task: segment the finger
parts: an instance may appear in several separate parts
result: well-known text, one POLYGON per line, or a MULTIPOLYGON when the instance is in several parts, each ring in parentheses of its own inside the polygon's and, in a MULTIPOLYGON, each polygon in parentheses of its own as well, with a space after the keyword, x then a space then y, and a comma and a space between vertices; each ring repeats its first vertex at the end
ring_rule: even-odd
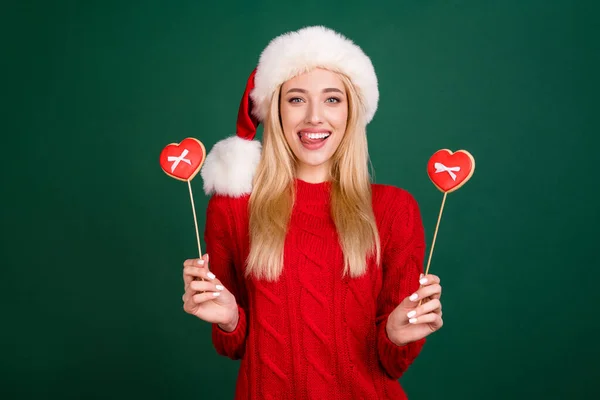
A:
POLYGON ((216 279, 216 276, 205 267, 188 266, 184 268, 184 287, 187 287, 192 281, 199 280, 207 280, 212 281, 216 279))
POLYGON ((198 293, 194 295, 193 295, 191 299, 193 303, 198 304, 214 299, 222 294, 219 290, 215 292, 210 292, 198 293))
POLYGON ((205 261, 201 258, 199 259, 189 259, 184 262, 184 268, 183 275, 184 283, 185 285, 189 284, 189 282, 195 279, 197 279, 193 276, 189 277, 190 276, 186 276, 186 268, 203 268, 205 264, 205 261))
MULTIPOLYGON (((437 275, 429 274, 425 275, 421 274, 419 282, 421 286, 424 286, 436 284, 440 284, 441 280, 440 279, 437 275)), ((439 299, 441 296, 441 292, 439 293, 435 293, 427 298, 422 298, 421 302, 425 302, 429 300, 430 299, 439 299)))
POLYGON ((196 294, 196 292, 187 288, 184 293, 182 297, 182 300, 184 303, 189 301, 194 294, 196 294))
POLYGON ((205 280, 211 281, 215 281, 216 280, 216 276, 206 268, 204 267, 199 268, 200 267, 195 267, 198 269, 196 269, 192 271, 195 275, 194 276, 195 280, 198 280, 198 278, 205 280))
POLYGON ((201 267, 189 266, 184 268, 184 280, 186 287, 196 278, 202 278, 207 276, 206 269, 201 267))
POLYGON ((206 256, 208 255, 204 255, 200 258, 188 259, 184 261, 183 265, 184 267, 189 266, 204 266, 206 263, 206 256))
POLYGON ((212 292, 217 291, 221 291, 225 290, 225 288, 221 281, 217 279, 214 275, 209 272, 207 272, 205 268, 191 267, 185 267, 190 269, 189 276, 201 278, 203 280, 194 280, 190 281, 186 284, 184 289, 186 292, 190 292, 192 296, 198 292, 210 291, 212 292))
POLYGON ((189 288, 190 290, 198 292, 205 292, 209 291, 213 292, 222 291, 226 288, 217 280, 212 281, 194 281, 190 283, 189 288))
POLYGON ((439 277, 437 275, 429 274, 425 275, 421 274, 419 282, 422 286, 425 286, 434 284, 438 284, 441 282, 439 277))
POLYGON ((436 326, 440 327, 443 325, 443 321, 441 316, 439 314, 435 313, 427 313, 429 314, 422 315, 418 317, 414 317, 409 320, 409 323, 414 325, 419 324, 433 324, 436 326))
POLYGON ((197 292, 187 289, 182 298, 183 300, 183 309, 187 312, 191 314, 192 314, 197 310, 198 304, 193 299, 193 297, 198 294, 197 292))
POLYGON ((413 318, 417 318, 423 315, 434 312, 438 313, 441 309, 441 303, 438 299, 434 299, 429 301, 407 313, 407 318, 409 319, 413 318))
POLYGON ((185 267, 184 270, 184 290, 188 288, 190 283, 195 280, 202 279, 200 276, 201 274, 201 268, 195 267, 185 267))
MULTIPOLYGON (((185 289, 184 290, 184 294, 182 297, 183 300, 186 301, 189 299, 198 292, 190 287, 191 281, 190 284, 186 285, 185 289)), ((202 281, 197 281, 200 282, 202 281)))
POLYGON ((424 286, 418 290, 410 296, 409 295, 409 300, 415 302, 420 299, 424 299, 437 294, 441 295, 442 290, 441 285, 437 284, 433 284, 428 286, 424 286))

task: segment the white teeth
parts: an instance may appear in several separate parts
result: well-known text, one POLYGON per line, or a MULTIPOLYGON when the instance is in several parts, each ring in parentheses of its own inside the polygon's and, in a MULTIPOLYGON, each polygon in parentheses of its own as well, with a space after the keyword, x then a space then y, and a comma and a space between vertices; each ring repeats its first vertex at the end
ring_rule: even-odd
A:
POLYGON ((318 139, 325 138, 331 135, 329 134, 331 133, 302 133, 302 135, 311 139, 318 139))

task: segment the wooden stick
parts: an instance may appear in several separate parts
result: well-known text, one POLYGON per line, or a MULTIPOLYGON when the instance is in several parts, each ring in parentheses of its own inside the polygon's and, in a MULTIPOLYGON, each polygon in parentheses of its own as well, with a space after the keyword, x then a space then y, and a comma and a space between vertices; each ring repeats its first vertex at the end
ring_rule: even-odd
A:
MULTIPOLYGON (((430 250, 428 261, 425 273, 424 275, 427 275, 429 270, 431 260, 435 244, 441 218, 444 207, 447 194, 447 192, 444 192, 444 194, 436 226, 433 239, 432 246, 430 250)), ((421 305, 422 299, 419 302, 419 306, 421 305)))
POLYGON ((434 230, 434 235, 432 245, 430 252, 428 261, 425 273, 426 276, 428 273, 433 252, 440 223, 444 207, 447 194, 447 192, 444 192, 442 203, 438 217, 438 218, 435 231, 434 230))
POLYGON ((202 256, 198 226, 197 221, 196 214, 193 197, 191 184, 190 180, 187 180, 188 184, 191 201, 193 213, 196 232, 198 249, 199 253, 199 258, 203 257, 202 256))

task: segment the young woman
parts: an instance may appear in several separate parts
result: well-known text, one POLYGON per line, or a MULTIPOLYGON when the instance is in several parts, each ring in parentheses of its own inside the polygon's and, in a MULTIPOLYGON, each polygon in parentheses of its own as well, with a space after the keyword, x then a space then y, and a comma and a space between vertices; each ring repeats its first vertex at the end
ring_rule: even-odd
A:
POLYGON ((208 155, 202 171, 206 194, 213 194, 208 203, 205 237, 207 255, 184 261, 184 311, 212 324, 212 340, 218 354, 241 360, 235 399, 406 399, 398 380, 418 355, 427 336, 442 327, 440 279, 434 275, 421 275, 425 248, 423 227, 417 203, 407 191, 392 186, 370 183, 366 127, 374 116, 379 98, 377 80, 371 61, 358 46, 339 34, 323 27, 310 27, 275 38, 262 53, 257 67, 249 77, 238 115, 237 135, 217 143, 208 155), (259 122, 264 124, 263 144, 253 139, 259 122))

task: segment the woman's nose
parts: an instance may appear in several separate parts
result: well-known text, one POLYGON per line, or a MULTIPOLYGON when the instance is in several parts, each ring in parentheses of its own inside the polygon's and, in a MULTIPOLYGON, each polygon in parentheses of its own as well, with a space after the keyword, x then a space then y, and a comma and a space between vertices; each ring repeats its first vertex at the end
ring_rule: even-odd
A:
POLYGON ((318 124, 322 123, 322 112, 319 102, 311 103, 308 108, 307 106, 306 122, 312 124, 318 124))

